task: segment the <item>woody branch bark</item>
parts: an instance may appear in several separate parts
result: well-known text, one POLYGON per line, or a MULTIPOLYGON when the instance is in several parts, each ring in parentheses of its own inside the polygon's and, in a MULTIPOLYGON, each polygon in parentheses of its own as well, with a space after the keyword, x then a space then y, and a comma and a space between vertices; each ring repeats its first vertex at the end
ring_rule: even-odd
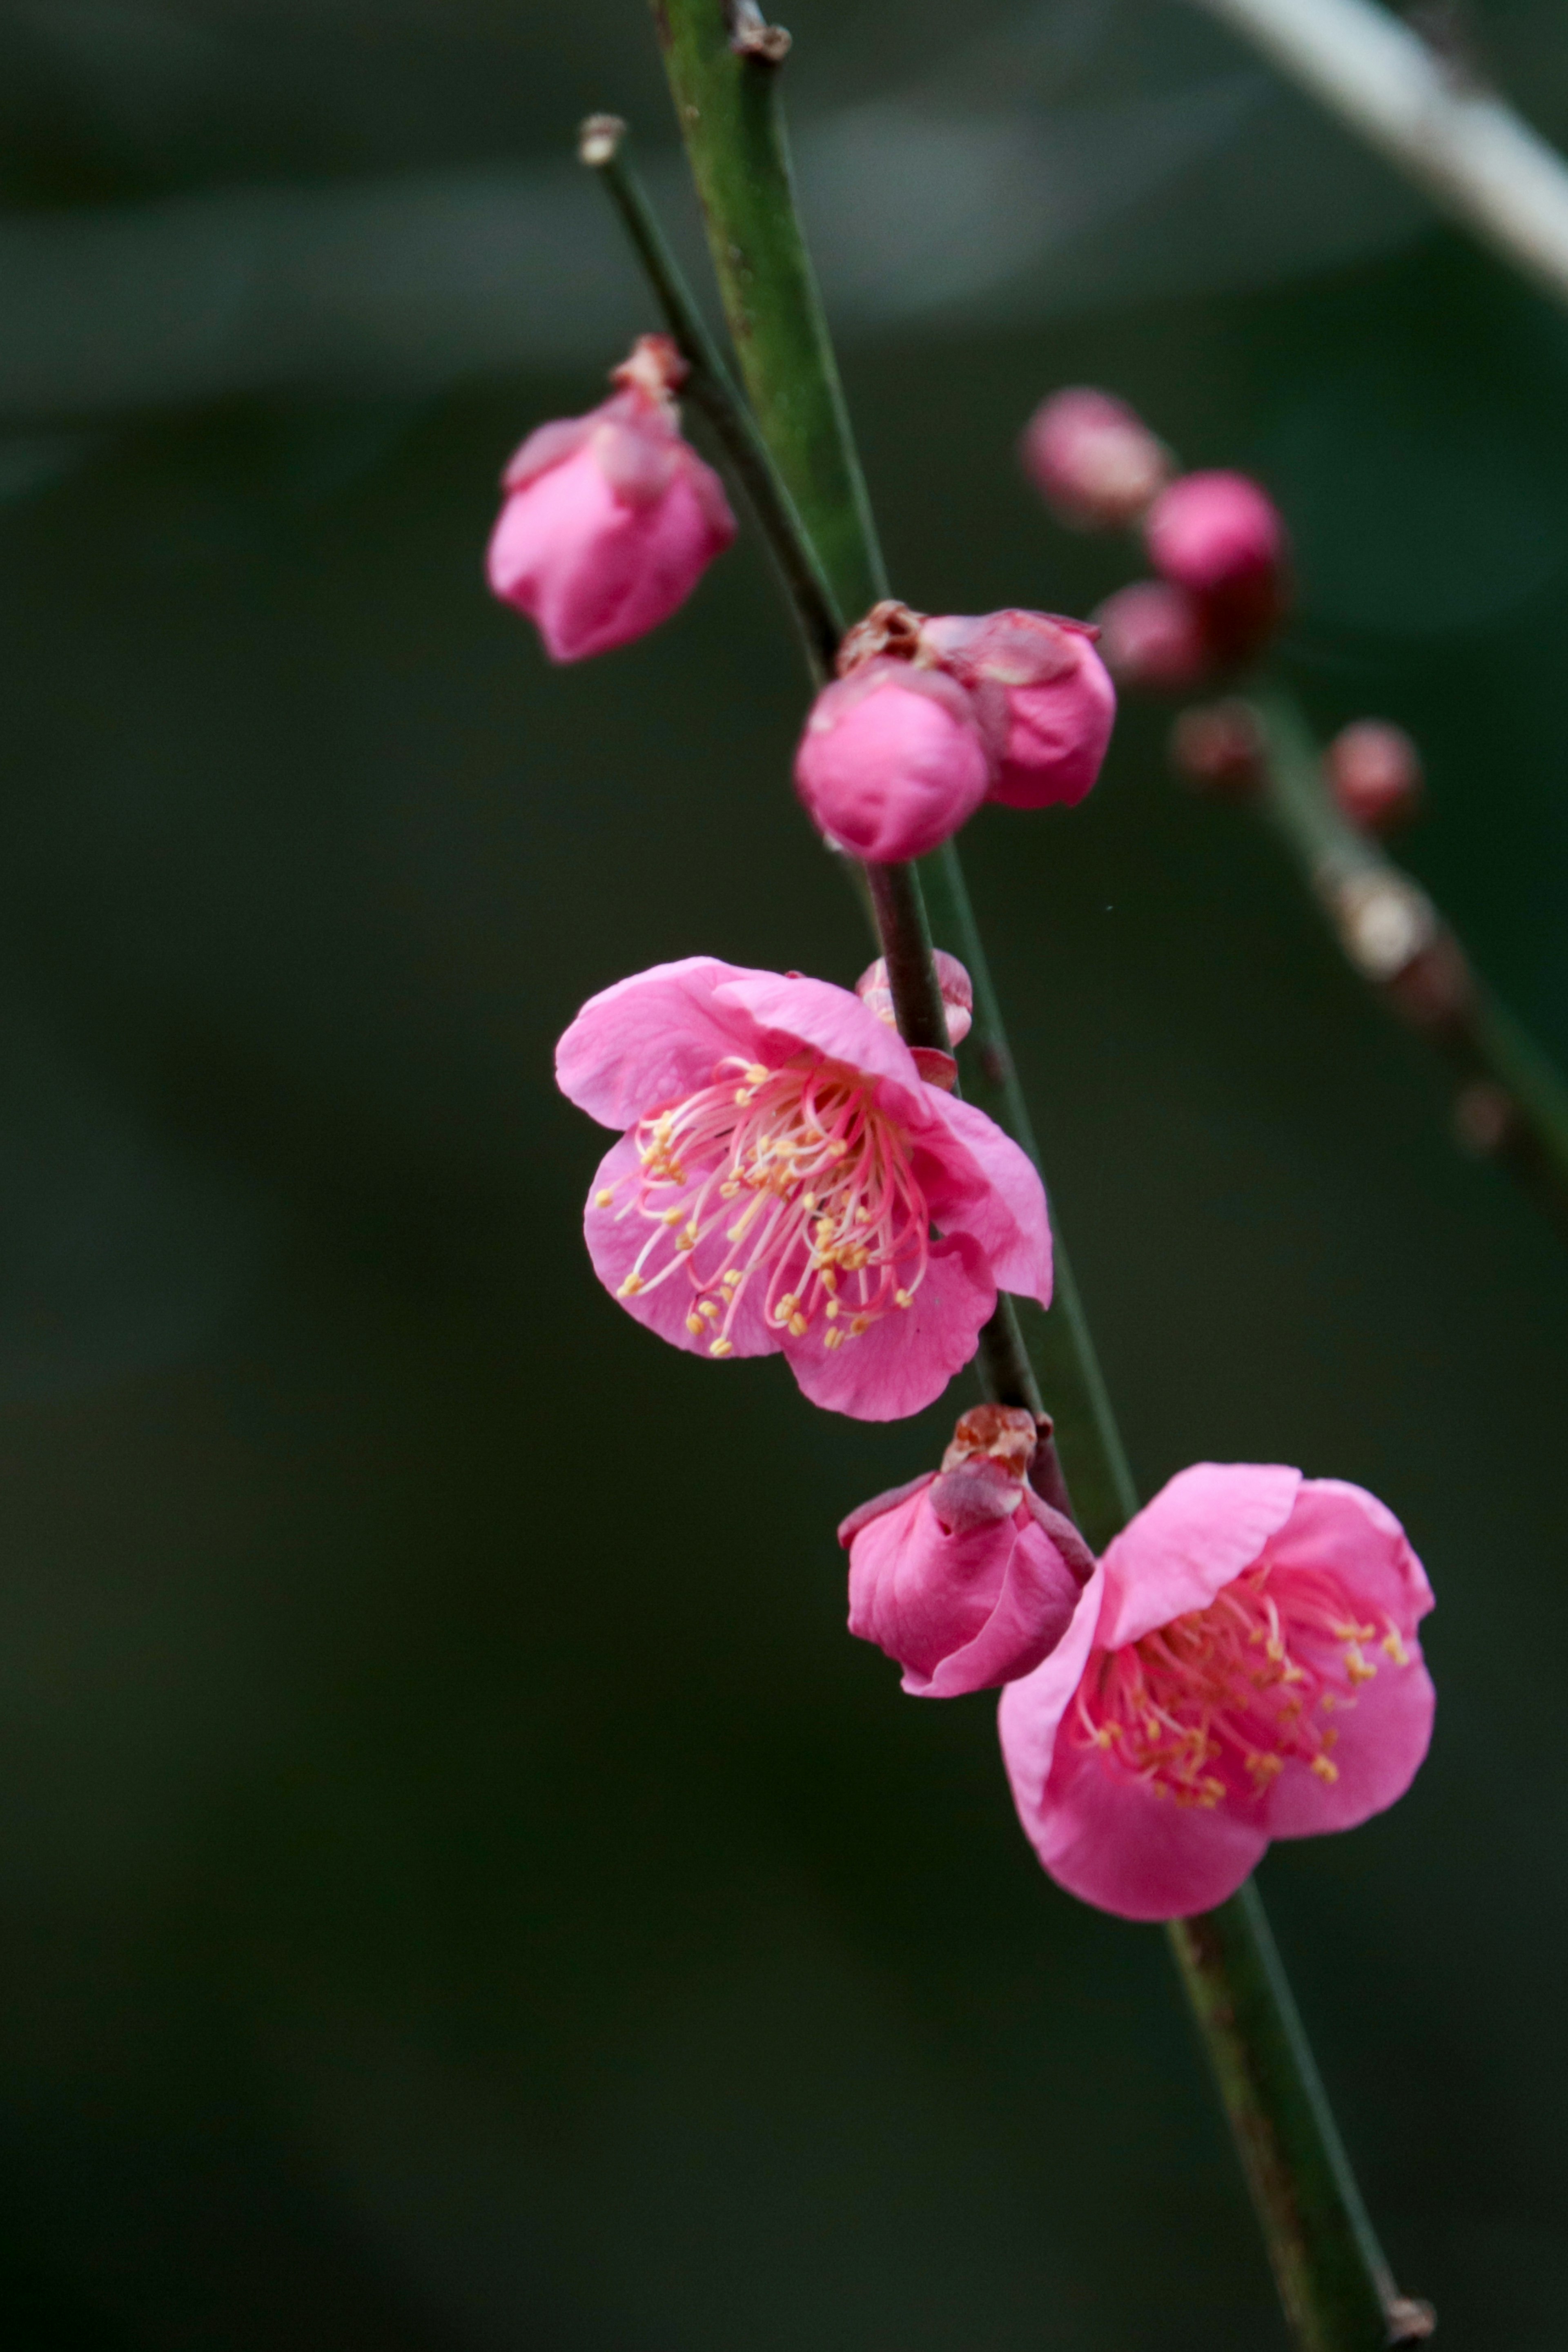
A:
MULTIPOLYGON (((777 70, 789 41, 741 0, 653 0, 675 108, 703 203, 714 262, 757 429, 788 497, 758 504, 765 528, 802 530, 841 619, 859 614, 886 592, 885 576, 818 290, 795 208, 777 70)), ((1254 1889, 1249 1885, 1218 1910, 1172 1927, 1170 1937, 1237 2139, 1290 2323, 1303 2352, 1365 2352, 1428 2333, 1429 2315, 1397 2296, 1351 2176, 1254 1889)), ((1130 1514, 1137 1498, 1071 1276, 1059 1257, 1059 1303, 1044 1321, 1041 1356, 1069 1443, 1082 1524, 1098 1545, 1130 1514)), ((972 1086, 1013 1135, 1032 1151, 1034 1140, 956 850, 950 845, 925 866, 942 931, 971 970, 977 1018, 962 1057, 972 1086)), ((868 868, 868 884, 902 1034, 911 1045, 947 1045, 921 873, 908 866, 868 868)), ((992 1396, 1039 1410, 1040 1389, 1010 1302, 1004 1300, 982 1340, 982 1373, 992 1396)), ((1048 1479, 1061 1480, 1049 1443, 1040 1448, 1048 1479)), ((801 575, 800 562, 782 562, 786 578, 801 575)), ((664 293, 672 330, 681 327, 664 293)))

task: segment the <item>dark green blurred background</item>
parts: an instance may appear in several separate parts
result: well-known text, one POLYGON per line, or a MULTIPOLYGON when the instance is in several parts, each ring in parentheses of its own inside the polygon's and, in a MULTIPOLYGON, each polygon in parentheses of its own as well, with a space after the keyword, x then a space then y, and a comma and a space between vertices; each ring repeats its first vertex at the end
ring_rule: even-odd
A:
MULTIPOLYGON (((601 1136, 552 1092, 550 1045, 584 994, 648 962, 699 950, 852 981, 869 950, 786 784, 803 689, 766 566, 743 544, 663 635, 587 668, 554 674, 479 575, 499 465, 532 423, 588 405, 648 309, 564 142, 589 106, 626 110, 689 237, 648 24, 632 0, 9 0, 0 9, 0 548, 6 767, 0 880, 0 2340, 22 2352, 1194 2352, 1281 2345, 1263 2262, 1158 1937, 1076 1907, 1040 1876, 1007 1803, 988 1699, 923 1707, 844 1629, 840 1514, 930 1463, 956 1404, 891 1431, 814 1413, 778 1362, 721 1370, 660 1349, 598 1290, 577 1222, 601 1136)), ((1076 815, 982 814, 965 845, 1089 1304, 1145 1489, 1194 1456, 1281 1458, 1368 1483, 1405 1517, 1437 1585, 1438 1738, 1411 1799, 1360 1833, 1273 1853, 1262 1882, 1372 2201, 1405 2284, 1437 2302, 1452 2352, 1557 2347, 1565 2256, 1563 1412, 1568 1260, 1502 1178, 1453 1150, 1437 1076, 1344 971, 1270 838, 1166 781, 1158 713, 1128 713, 1100 793, 1076 815)), ((1016 429, 1056 383, 1102 380, 1134 399, 1190 461, 1253 467, 1284 502, 1301 558, 1294 674, 1323 725, 1374 709, 1419 734, 1432 808, 1406 851, 1512 1006, 1567 1057, 1568 328, 1177 0, 791 1, 800 163, 897 587, 926 608, 1088 607, 1128 569, 1121 550, 1058 533, 1015 474, 1016 429)), ((1560 7, 1481 9, 1481 54, 1549 132, 1568 141, 1568 34, 1560 7)))

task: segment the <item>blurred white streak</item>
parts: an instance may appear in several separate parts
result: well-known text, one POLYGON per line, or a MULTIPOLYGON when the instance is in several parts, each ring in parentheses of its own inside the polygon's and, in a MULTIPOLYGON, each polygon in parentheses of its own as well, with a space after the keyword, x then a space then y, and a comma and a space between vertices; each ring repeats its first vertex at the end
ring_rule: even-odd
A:
POLYGON ((1568 165, 1506 102, 1484 87, 1469 87, 1416 34, 1375 0, 1197 0, 1197 4, 1240 35, 1366 139, 1439 205, 1558 300, 1568 301, 1568 165))
MULTIPOLYGON (((1229 47, 1189 10, 1155 0, 1047 0, 971 44, 939 77, 882 101, 808 119, 797 134, 800 176, 830 306, 846 337, 900 325, 1030 324, 1092 306, 1252 285, 1391 249, 1428 218, 1423 201, 1316 110, 1229 47)), ((597 190, 572 163, 416 173, 356 183, 216 190, 155 203, 0 218, 0 417, 23 431, 267 391, 419 391, 497 370, 601 366, 648 320, 648 302, 597 190)), ((646 167, 654 197, 696 243, 682 159, 667 153, 646 167)))

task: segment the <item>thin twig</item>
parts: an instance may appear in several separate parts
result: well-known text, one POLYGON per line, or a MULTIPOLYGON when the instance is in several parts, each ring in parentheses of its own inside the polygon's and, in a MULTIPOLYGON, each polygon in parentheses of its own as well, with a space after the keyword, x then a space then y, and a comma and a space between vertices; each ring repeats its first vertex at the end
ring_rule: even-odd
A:
POLYGON ((1482 83, 1456 72, 1443 52, 1374 0, 1195 0, 1332 110, 1457 220, 1559 302, 1568 302, 1568 168, 1563 160, 1504 100, 1482 83))
POLYGON ((1568 1087, 1548 1057, 1473 973, 1459 941, 1421 886, 1339 811, 1324 782, 1320 753, 1302 710, 1287 688, 1273 683, 1254 698, 1265 737, 1260 798, 1264 811, 1291 851, 1351 965, 1397 1013, 1439 1050, 1458 1082, 1453 1116, 1459 1142, 1505 1167, 1563 1236, 1568 1239, 1568 1087))

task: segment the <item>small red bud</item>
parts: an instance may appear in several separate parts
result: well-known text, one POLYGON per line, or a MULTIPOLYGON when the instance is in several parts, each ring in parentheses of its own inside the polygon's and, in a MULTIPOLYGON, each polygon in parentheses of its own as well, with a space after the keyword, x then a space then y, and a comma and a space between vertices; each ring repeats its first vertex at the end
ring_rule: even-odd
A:
POLYGON ((1375 834, 1390 833, 1415 814, 1422 799, 1424 780, 1419 753, 1408 733, 1390 722, 1368 719, 1345 726, 1326 749, 1323 763, 1325 778, 1333 798, 1343 815, 1356 827, 1375 834))
POLYGON ((1186 590, 1163 581, 1143 581, 1115 592, 1093 615, 1100 631, 1098 651, 1118 685, 1162 693, 1180 693, 1202 683, 1213 667, 1200 605, 1186 590))
POLYGON ((1210 705, 1194 707, 1179 714, 1171 728, 1170 754, 1177 775, 1195 790, 1220 797, 1243 798, 1254 792, 1262 779, 1266 750, 1263 730, 1253 708, 1241 699, 1230 698, 1210 705))

